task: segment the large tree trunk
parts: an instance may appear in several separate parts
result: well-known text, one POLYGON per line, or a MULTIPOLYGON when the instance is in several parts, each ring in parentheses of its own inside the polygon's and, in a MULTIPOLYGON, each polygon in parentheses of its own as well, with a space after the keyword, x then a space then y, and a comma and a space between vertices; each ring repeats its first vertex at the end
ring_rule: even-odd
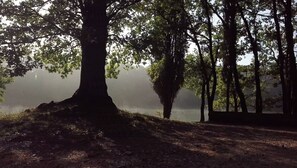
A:
POLYGON ((79 88, 73 97, 81 103, 91 105, 95 105, 99 107, 117 109, 107 92, 107 88, 105 76, 105 63, 107 54, 106 49, 107 40, 108 32, 107 27, 108 23, 106 11, 106 0, 101 0, 99 1, 86 1, 82 10, 83 22, 81 40, 80 38, 82 52, 81 73, 80 85, 79 88))
POLYGON ((285 4, 285 29, 287 45, 287 51, 289 66, 289 74, 290 78, 289 78, 291 94, 290 107, 289 106, 290 110, 289 113, 292 114, 297 114, 297 90, 296 67, 296 60, 294 52, 294 46, 293 31, 294 33, 292 22, 292 2, 291 0, 287 0, 285 4))

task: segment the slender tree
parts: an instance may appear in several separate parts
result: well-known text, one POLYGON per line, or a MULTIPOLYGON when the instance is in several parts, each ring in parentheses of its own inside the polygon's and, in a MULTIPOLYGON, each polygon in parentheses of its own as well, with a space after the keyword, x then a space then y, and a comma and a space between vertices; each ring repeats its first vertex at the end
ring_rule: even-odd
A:
MULTIPOLYGON (((254 36, 252 34, 250 25, 247 19, 246 18, 242 8, 241 7, 239 3, 238 5, 241 17, 244 23, 245 28, 248 35, 248 38, 250 42, 253 54, 254 54, 254 62, 255 66, 254 71, 255 80, 256 90, 256 100, 255 105, 256 109, 256 113, 261 114, 262 112, 263 107, 262 104, 261 83, 260 78, 260 64, 258 51, 257 36, 256 32, 254 36)), ((253 18, 253 21, 256 25, 256 18, 253 18)), ((256 29, 256 27, 253 28, 256 29)), ((257 6, 256 4, 255 6, 257 6)))
MULTIPOLYGON (((202 92, 206 95, 201 94, 201 98, 207 98, 207 102, 208 108, 209 113, 213 112, 213 104, 215 96, 217 82, 216 65, 216 60, 213 51, 213 37, 212 19, 212 14, 210 10, 210 4, 206 0, 199 2, 193 1, 189 4, 185 10, 187 11, 188 30, 188 37, 195 45, 198 51, 197 55, 199 58, 199 67, 197 72, 201 72, 202 73, 197 73, 197 77, 203 77, 204 82, 200 83, 201 85, 202 92), (210 68, 208 64, 212 64, 210 68), (202 76, 199 74, 203 74, 202 76), (210 60, 210 62, 207 61, 210 60)), ((206 102, 205 100, 200 100, 202 101, 201 106, 205 106, 206 102)), ((201 107, 202 110, 205 107, 201 107)))
POLYGON ((273 16, 275 25, 276 33, 276 39, 277 43, 278 55, 277 62, 279 67, 279 71, 281 82, 282 90, 282 94, 283 110, 284 114, 288 113, 289 109, 288 100, 288 95, 285 76, 285 71, 284 73, 285 67, 285 61, 283 49, 282 45, 280 25, 279 20, 277 6, 277 1, 275 0, 273 0, 273 16))
POLYGON ((215 98, 217 81, 216 63, 216 59, 213 52, 213 45, 212 24, 212 19, 211 21, 212 16, 210 10, 210 4, 206 1, 208 0, 205 0, 202 2, 207 20, 207 26, 208 42, 209 54, 211 62, 211 75, 213 80, 212 83, 212 90, 208 89, 208 105, 209 113, 212 113, 213 111, 213 103, 215 98))
MULTIPOLYGON (((228 58, 227 65, 230 69, 227 71, 231 72, 234 79, 234 83, 236 91, 240 100, 240 104, 241 106, 242 112, 247 113, 247 108, 244 94, 242 90, 240 85, 239 76, 237 68, 237 55, 236 46, 237 38, 236 34, 237 34, 236 20, 237 6, 235 1, 229 0, 225 0, 224 3, 225 20, 226 24, 224 28, 225 28, 225 42, 227 46, 226 49, 227 49, 227 53, 226 57, 228 58)), ((229 75, 228 80, 230 77, 229 75)))

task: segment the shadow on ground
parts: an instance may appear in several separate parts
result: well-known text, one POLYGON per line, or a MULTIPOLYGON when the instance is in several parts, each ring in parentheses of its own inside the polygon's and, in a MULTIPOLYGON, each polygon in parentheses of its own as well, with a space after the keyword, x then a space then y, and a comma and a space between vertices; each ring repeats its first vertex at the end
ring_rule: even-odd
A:
POLYGON ((164 120, 158 118, 121 112, 115 116, 84 116, 82 112, 88 109, 80 109, 75 106, 60 106, 53 103, 49 108, 45 108, 28 111, 19 119, 1 119, 0 124, 0 167, 5 168, 27 167, 34 168, 41 167, 45 168, 60 167, 72 167, 77 168, 84 167, 121 168, 140 167, 149 168, 184 167, 188 168, 207 167, 285 167, 289 168, 297 166, 297 132, 293 130, 244 126, 210 124, 186 123, 164 120))

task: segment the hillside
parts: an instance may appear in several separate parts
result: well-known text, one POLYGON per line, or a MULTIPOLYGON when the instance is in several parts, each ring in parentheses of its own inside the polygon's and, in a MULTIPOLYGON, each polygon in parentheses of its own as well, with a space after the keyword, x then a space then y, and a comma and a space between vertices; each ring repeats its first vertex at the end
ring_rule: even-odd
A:
POLYGON ((148 168, 183 167, 187 168, 208 167, 276 167, 294 168, 297 164, 297 132, 291 128, 277 128, 225 125, 206 123, 187 123, 165 120, 153 117, 122 112, 117 116, 101 118, 80 116, 81 109, 75 106, 66 107, 55 104, 51 104, 44 107, 25 111, 21 116, 13 116, 3 117, 0 121, 0 168, 17 168, 21 167, 36 168, 40 167, 45 168, 67 167, 80 168, 86 167, 118 168, 143 167, 148 168))

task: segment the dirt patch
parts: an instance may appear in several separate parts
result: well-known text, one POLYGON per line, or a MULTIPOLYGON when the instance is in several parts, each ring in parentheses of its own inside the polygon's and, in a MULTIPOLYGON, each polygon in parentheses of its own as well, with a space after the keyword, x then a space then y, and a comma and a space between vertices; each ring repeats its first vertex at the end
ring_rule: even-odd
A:
POLYGON ((206 167, 215 168, 228 167, 232 168, 237 167, 281 167, 292 168, 297 166, 297 133, 294 129, 284 128, 254 127, 250 126, 190 123, 170 121, 147 116, 130 114, 123 112, 113 119, 107 121, 103 119, 91 119, 75 115, 78 109, 66 107, 55 107, 43 111, 39 110, 28 111, 20 120, 0 120, 0 168, 14 168, 25 167, 36 168, 40 167, 45 168, 61 167, 85 168, 89 167, 100 168, 125 168, 135 167, 146 168, 185 167, 189 168, 206 167))

